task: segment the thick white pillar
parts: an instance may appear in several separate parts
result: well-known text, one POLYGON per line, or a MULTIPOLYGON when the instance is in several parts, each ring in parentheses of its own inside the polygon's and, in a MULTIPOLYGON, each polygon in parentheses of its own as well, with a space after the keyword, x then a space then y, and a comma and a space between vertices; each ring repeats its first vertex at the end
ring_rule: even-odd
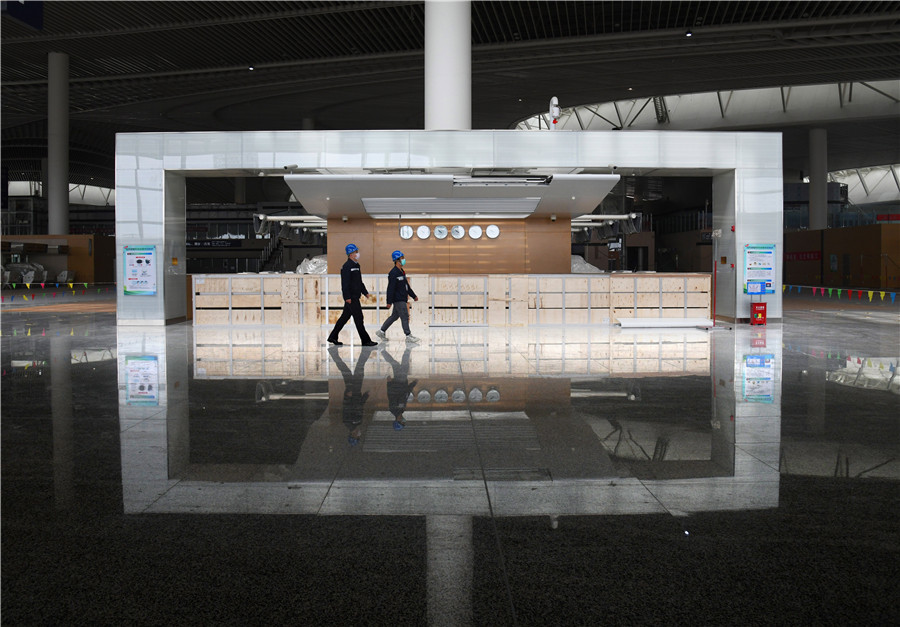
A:
POLYGON ((827 204, 827 131, 823 128, 810 129, 809 137, 809 230, 819 230, 827 228, 828 209, 827 204))
POLYGON ((45 195, 48 201, 48 234, 69 234, 69 209, 68 205, 69 167, 69 59, 67 54, 51 52, 48 56, 48 189, 45 195))
POLYGON ((471 4, 469 0, 425 0, 425 130, 471 130, 471 4))

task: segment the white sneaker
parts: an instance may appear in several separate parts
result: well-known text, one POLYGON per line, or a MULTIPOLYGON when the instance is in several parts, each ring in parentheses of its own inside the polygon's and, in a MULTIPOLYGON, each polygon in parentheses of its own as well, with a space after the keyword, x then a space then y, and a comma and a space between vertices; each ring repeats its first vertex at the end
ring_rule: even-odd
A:
POLYGON ((419 343, 421 340, 417 337, 410 334, 406 336, 406 339, 407 343, 419 343))
POLYGON ((380 338, 381 340, 385 341, 387 340, 385 332, 380 329, 376 331, 376 336, 380 338))

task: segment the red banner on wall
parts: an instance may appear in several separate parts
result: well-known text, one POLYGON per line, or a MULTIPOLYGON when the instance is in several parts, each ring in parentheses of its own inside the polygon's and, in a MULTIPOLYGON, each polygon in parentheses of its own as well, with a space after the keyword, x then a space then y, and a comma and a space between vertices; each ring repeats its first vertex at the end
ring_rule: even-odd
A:
POLYGON ((791 252, 785 253, 785 259, 788 261, 817 261, 821 260, 821 251, 815 250, 816 251, 796 252, 791 252))
POLYGON ((900 214, 876 214, 876 221, 881 222, 887 222, 900 221, 900 214))

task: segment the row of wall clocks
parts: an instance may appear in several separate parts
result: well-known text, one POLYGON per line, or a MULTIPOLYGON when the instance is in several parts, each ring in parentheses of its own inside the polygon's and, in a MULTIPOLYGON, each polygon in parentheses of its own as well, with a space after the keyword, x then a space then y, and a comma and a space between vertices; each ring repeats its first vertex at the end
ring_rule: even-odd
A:
MULTIPOLYGON (((400 237, 405 240, 411 239, 414 234, 420 239, 424 240, 429 238, 433 234, 436 239, 442 240, 448 237, 448 235, 454 239, 461 239, 465 236, 467 231, 463 225, 456 225, 449 227, 442 225, 435 226, 433 230, 427 225, 420 225, 414 230, 412 226, 408 225, 404 225, 400 227, 400 237)), ((491 239, 497 238, 501 232, 497 225, 493 224, 483 228, 478 225, 473 225, 468 228, 468 234, 471 239, 479 239, 484 235, 491 239)))

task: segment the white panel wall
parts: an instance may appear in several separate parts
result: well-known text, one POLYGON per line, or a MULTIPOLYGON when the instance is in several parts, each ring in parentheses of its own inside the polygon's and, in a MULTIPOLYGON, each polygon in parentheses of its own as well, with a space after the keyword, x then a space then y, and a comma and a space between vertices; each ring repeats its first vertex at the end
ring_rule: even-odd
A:
POLYGON ((177 172, 167 171, 164 180, 165 214, 165 251, 160 252, 160 264, 164 273, 163 287, 165 316, 167 321, 178 320, 186 315, 186 200, 185 177, 177 172))
POLYGON ((154 245, 159 259, 165 257, 165 213, 163 152, 164 134, 118 134, 117 139, 116 170, 116 252, 117 316, 119 324, 165 324, 164 297, 164 278, 162 264, 156 263, 157 295, 126 296, 123 292, 124 278, 124 247, 136 245, 154 245))
MULTIPOLYGON (((336 173, 363 173, 371 169, 450 170, 524 168, 544 172, 569 172, 582 168, 605 168, 610 165, 664 175, 666 171, 707 171, 713 179, 714 225, 726 234, 734 223, 735 235, 721 239, 719 256, 728 256, 727 272, 735 262, 734 275, 726 278, 730 285, 717 300, 717 314, 741 318, 749 317, 749 300, 739 288, 743 277, 741 250, 746 243, 774 243, 778 247, 776 277, 781 278, 782 210, 781 135, 777 133, 737 133, 632 131, 479 131, 292 131, 119 134, 117 138, 117 254, 119 286, 118 318, 121 325, 133 321, 158 324, 184 315, 184 195, 182 176, 191 173, 213 174, 225 170, 278 170, 293 163, 304 169, 326 169, 336 173), (128 244, 156 244, 168 275, 158 277, 163 292, 155 297, 123 297, 121 246, 128 244), (178 267, 172 264, 172 257, 180 259, 178 267)), ((770 318, 781 318, 781 284, 768 299, 770 318)))

